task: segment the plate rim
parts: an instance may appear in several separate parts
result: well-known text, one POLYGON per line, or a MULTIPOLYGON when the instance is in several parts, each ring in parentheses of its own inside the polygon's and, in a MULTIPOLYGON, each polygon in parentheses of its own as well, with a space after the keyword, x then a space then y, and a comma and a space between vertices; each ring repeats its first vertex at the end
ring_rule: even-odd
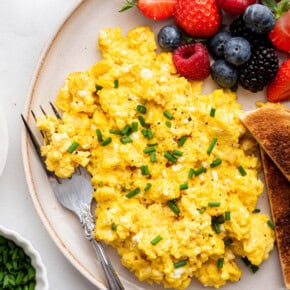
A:
MULTIPOLYGON (((29 192, 28 192, 32 200, 37 213, 40 219, 53 242, 54 242, 60 251, 76 270, 77 270, 89 281, 95 286, 102 290, 109 289, 105 286, 105 282, 98 279, 90 272, 65 244, 51 223, 39 199, 38 194, 33 176, 30 158, 34 154, 30 152, 30 143, 23 125, 21 128, 21 145, 22 161, 25 177, 29 192)), ((23 114, 27 120, 31 119, 30 110, 32 106, 32 102, 36 85, 41 74, 47 58, 55 42, 65 26, 70 20, 83 6, 87 0, 76 0, 76 2, 69 11, 64 14, 59 23, 49 36, 43 48, 34 68, 25 102, 24 101, 23 114)))
MULTIPOLYGON (((30 154, 28 146, 29 140, 23 125, 21 126, 21 145, 22 163, 26 182, 29 192, 28 192, 33 202, 37 214, 49 235, 52 240, 60 251, 71 264, 89 281, 100 289, 107 289, 103 281, 96 279, 93 274, 89 272, 85 266, 73 254, 65 245, 61 238, 55 230, 48 218, 39 200, 36 188, 35 183, 32 177, 33 176, 31 166, 29 159, 30 154)), ((64 28, 66 24, 81 8, 86 1, 87 0, 77 0, 77 3, 70 8, 61 19, 60 22, 47 39, 38 59, 31 78, 24 105, 22 112, 23 116, 28 121, 30 117, 29 114, 35 89, 37 82, 49 53, 55 41, 64 28)))

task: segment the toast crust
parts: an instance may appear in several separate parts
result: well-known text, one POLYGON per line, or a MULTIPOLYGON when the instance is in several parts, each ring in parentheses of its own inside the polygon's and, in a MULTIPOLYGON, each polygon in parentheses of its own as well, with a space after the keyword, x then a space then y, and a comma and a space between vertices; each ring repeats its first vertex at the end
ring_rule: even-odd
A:
POLYGON ((282 106, 264 106, 254 111, 246 112, 241 118, 242 122, 255 138, 260 145, 266 152, 271 158, 276 165, 290 182, 290 109, 282 106))
POLYGON ((278 251, 280 259, 281 267, 285 283, 286 289, 290 289, 290 183, 280 171, 273 162, 267 155, 264 150, 261 150, 261 156, 264 172, 267 187, 268 195, 270 206, 272 212, 272 216, 275 226, 276 238, 278 251))

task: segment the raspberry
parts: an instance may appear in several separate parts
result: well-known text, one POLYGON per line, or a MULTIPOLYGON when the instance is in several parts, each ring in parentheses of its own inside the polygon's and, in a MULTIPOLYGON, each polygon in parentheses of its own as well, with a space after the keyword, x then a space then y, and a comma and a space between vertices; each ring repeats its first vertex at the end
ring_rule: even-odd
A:
POLYGON ((173 56, 173 61, 177 71, 180 75, 188 79, 193 80, 202 80, 209 76, 210 72, 210 64, 208 52, 206 48, 203 44, 199 43, 193 43, 189 44, 185 44, 180 46, 174 51, 173 56))

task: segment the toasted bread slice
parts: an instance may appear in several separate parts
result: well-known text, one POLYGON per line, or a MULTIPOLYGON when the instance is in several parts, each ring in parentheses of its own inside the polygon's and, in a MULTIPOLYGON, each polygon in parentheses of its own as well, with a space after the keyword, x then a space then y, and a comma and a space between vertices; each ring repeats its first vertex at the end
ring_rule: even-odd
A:
POLYGON ((290 183, 280 171, 269 157, 264 150, 261 150, 261 156, 264 172, 267 188, 269 201, 273 219, 275 226, 276 237, 281 266, 284 278, 286 289, 290 289, 290 183))
POLYGON ((241 117, 241 120, 248 130, 249 130, 260 145, 266 152, 289 181, 290 181, 290 109, 280 105, 266 105, 256 110, 247 112, 241 117))

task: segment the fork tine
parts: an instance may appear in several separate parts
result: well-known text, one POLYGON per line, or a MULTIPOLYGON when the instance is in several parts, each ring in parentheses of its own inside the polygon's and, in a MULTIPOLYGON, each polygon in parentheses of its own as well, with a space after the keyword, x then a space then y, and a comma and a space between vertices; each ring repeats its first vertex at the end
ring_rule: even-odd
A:
POLYGON ((61 119, 61 115, 60 114, 57 110, 55 106, 54 106, 52 102, 49 102, 50 105, 55 115, 58 119, 61 119))
MULTIPOLYGON (((31 129, 28 124, 23 115, 21 113, 21 117, 24 124, 27 132, 30 138, 37 153, 38 157, 42 160, 41 152, 39 143, 38 142, 36 138, 33 134, 31 129)), ((33 114, 34 116, 34 113, 33 114)))
POLYGON ((39 106, 42 112, 45 116, 47 115, 45 111, 41 105, 39 106))
MULTIPOLYGON (((31 110, 31 113, 33 117, 35 122, 37 122, 37 119, 35 114, 33 110, 31 110)), ((45 135, 43 131, 41 130, 39 130, 43 138, 45 138, 45 135)))
POLYGON ((33 145, 38 156, 44 169, 46 173, 49 177, 52 177, 56 179, 58 183, 61 183, 58 177, 52 172, 47 169, 43 158, 41 154, 41 151, 40 146, 36 138, 32 132, 32 131, 27 122, 22 114, 21 113, 21 117, 24 124, 27 132, 33 145))

